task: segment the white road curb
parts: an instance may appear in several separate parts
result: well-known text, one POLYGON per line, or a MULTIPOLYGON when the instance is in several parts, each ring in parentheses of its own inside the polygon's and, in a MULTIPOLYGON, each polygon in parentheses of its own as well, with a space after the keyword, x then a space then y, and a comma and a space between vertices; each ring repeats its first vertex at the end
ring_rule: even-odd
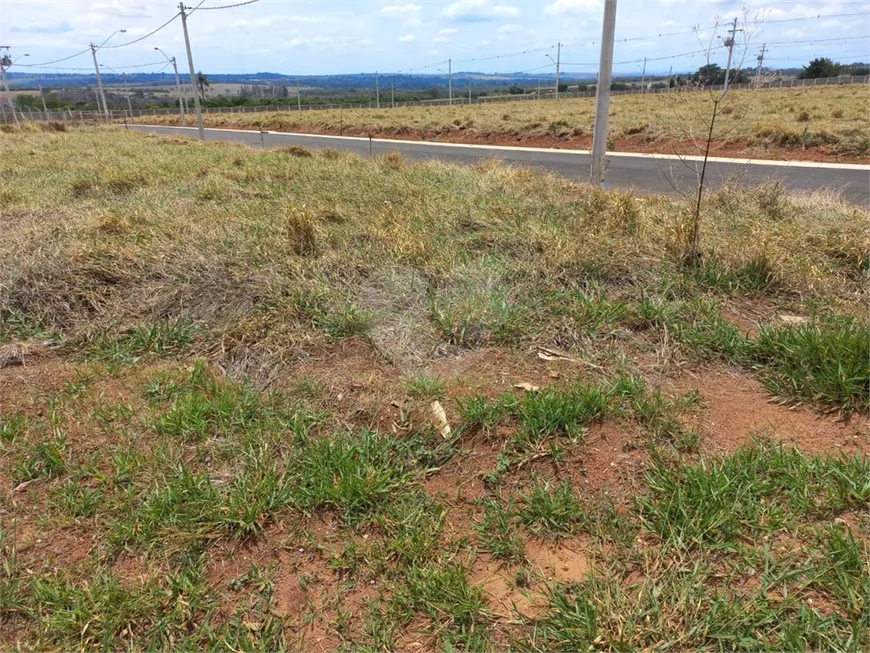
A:
MULTIPOLYGON (((520 152, 532 152, 570 156, 590 156, 590 150, 578 150, 456 143, 444 142, 372 138, 373 143, 391 143, 399 145, 410 145, 520 152)), ((789 161, 758 159, 743 159, 716 157, 709 157, 708 161, 712 163, 801 168, 819 168, 864 171, 870 172, 870 165, 805 161, 789 161)), ((703 156, 650 153, 608 152, 609 157, 648 159, 672 161, 703 161, 703 156)), ((335 139, 368 142, 368 137, 343 136, 272 131, 263 131, 264 134, 311 138, 335 139)), ((249 130, 222 128, 206 128, 207 131, 212 131, 259 134, 259 130, 249 130)), ((165 125, 135 125, 135 127, 151 127, 195 131, 196 128, 165 125)))

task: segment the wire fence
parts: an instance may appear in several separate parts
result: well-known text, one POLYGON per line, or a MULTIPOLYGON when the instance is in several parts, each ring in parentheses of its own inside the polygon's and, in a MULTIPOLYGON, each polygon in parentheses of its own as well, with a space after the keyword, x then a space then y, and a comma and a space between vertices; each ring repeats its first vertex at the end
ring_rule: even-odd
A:
MULTIPOLYGON (((226 114, 290 112, 347 109, 384 109, 419 106, 466 105, 542 100, 556 100, 556 94, 553 89, 539 92, 491 96, 443 98, 413 101, 393 102, 387 100, 358 103, 324 104, 302 104, 298 103, 231 107, 202 107, 203 114, 226 114)), ((47 112, 31 109, 16 109, 17 116, 24 120, 41 121, 62 121, 85 122, 146 118, 150 116, 177 115, 179 111, 178 106, 171 108, 163 108, 124 110, 112 110, 107 114, 97 111, 60 110, 47 112)), ((730 84, 729 89, 770 89, 815 86, 862 84, 870 83, 870 75, 858 76, 841 76, 824 78, 782 80, 743 84, 730 84)), ((685 85, 671 88, 635 88, 611 91, 611 95, 665 94, 720 90, 722 86, 685 85)), ((572 91, 558 93, 559 99, 572 99, 594 97, 595 91, 572 91)), ((5 124, 14 121, 8 106, 0 101, 0 123, 5 124)), ((195 121, 191 110, 187 119, 195 121)))

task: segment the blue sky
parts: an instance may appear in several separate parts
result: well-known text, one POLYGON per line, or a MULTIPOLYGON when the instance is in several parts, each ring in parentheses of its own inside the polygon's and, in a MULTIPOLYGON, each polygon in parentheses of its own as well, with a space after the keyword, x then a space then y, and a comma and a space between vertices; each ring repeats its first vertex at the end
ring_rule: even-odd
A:
MULTIPOLYGON (((196 68, 215 74, 266 71, 294 74, 393 72, 430 66, 418 72, 438 72, 440 62, 452 57, 454 71, 509 72, 536 69, 550 73, 548 53, 555 57, 555 43, 562 42, 563 71, 596 72, 603 0, 261 0, 254 4, 224 10, 195 12, 188 20, 196 68), (479 60, 526 50, 536 50, 525 55, 479 60)), ((692 26, 710 26, 718 16, 725 21, 748 11, 749 46, 738 36, 738 54, 751 66, 762 43, 768 42, 768 62, 775 67, 799 66, 814 56, 829 56, 846 61, 870 60, 870 38, 870 21, 870 2, 799 2, 671 0, 618 0, 617 39, 633 39, 616 43, 616 72, 641 72, 640 58, 650 57, 649 71, 693 70, 705 62, 702 54, 664 58, 701 49, 692 26), (861 14, 865 15, 825 18, 832 14, 861 14)), ((126 29, 107 44, 118 45, 147 34, 178 12, 174 0, 0 0, 0 45, 12 46, 13 58, 28 53, 18 64, 42 63, 76 53, 92 42, 100 43, 115 30, 126 29)), ((154 45, 183 60, 184 48, 180 21, 176 20, 158 33, 129 47, 106 49, 99 53, 101 64, 118 68, 155 62, 161 58, 154 45)), ((88 53, 48 67, 53 70, 92 66, 88 53)), ((203 9, 243 0, 204 0, 203 9)), ((713 53, 713 61, 725 66, 724 49, 713 53)), ((160 65, 138 69, 144 72, 159 69, 160 65)), ((712 34, 708 28, 701 35, 708 39, 712 34)), ((200 0, 186 0, 195 6, 200 0)))

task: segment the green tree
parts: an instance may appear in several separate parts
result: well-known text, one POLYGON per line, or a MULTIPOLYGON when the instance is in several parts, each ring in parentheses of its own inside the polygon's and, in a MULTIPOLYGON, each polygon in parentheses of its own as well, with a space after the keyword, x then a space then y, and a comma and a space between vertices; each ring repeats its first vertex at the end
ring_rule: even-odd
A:
POLYGON ((723 84, 725 77, 725 71, 717 64, 708 64, 699 68, 697 72, 693 76, 693 81, 695 81, 702 85, 707 86, 723 84))
POLYGON ((205 74, 200 71, 196 76, 197 84, 200 90, 201 98, 205 101, 205 88, 210 88, 210 82, 205 74))
POLYGON ((20 94, 14 97, 14 104, 18 107, 24 109, 42 109, 41 99, 38 95, 20 94))
POLYGON ((829 58, 821 57, 810 61, 809 65, 805 66, 799 77, 803 79, 807 79, 833 77, 838 75, 841 68, 840 64, 836 63, 829 58))
POLYGON ((509 94, 514 95, 519 95, 524 94, 524 90, 521 86, 514 85, 509 88, 509 94))

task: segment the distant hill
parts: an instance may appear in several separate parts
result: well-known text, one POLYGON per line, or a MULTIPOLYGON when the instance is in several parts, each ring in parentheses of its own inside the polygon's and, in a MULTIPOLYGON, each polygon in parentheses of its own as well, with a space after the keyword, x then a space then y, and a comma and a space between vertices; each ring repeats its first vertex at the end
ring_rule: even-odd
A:
MULTIPOLYGON (((375 75, 369 73, 334 75, 305 75, 295 76, 266 72, 246 74, 224 74, 205 71, 211 84, 282 85, 294 87, 298 81, 301 86, 340 90, 374 88, 376 83, 375 75)), ((453 84, 457 91, 467 86, 470 79, 474 86, 493 87, 508 87, 514 85, 530 85, 539 81, 552 84, 555 80, 554 73, 533 75, 526 73, 509 73, 491 74, 469 71, 453 73, 453 84)), ((96 74, 29 73, 11 71, 7 74, 11 88, 18 89, 35 88, 38 81, 44 87, 61 87, 68 88, 92 86, 96 84, 96 74)), ((379 76, 381 88, 386 90, 392 84, 398 91, 434 87, 448 87, 448 76, 443 74, 423 75, 384 74, 379 76)), ((174 75, 165 73, 129 73, 126 77, 130 86, 165 86, 174 84, 174 75)), ((562 73, 559 82, 567 83, 594 80, 595 74, 562 73)), ((109 85, 122 84, 121 75, 103 72, 103 83, 109 85)), ((186 80, 182 74, 182 84, 186 80)))

